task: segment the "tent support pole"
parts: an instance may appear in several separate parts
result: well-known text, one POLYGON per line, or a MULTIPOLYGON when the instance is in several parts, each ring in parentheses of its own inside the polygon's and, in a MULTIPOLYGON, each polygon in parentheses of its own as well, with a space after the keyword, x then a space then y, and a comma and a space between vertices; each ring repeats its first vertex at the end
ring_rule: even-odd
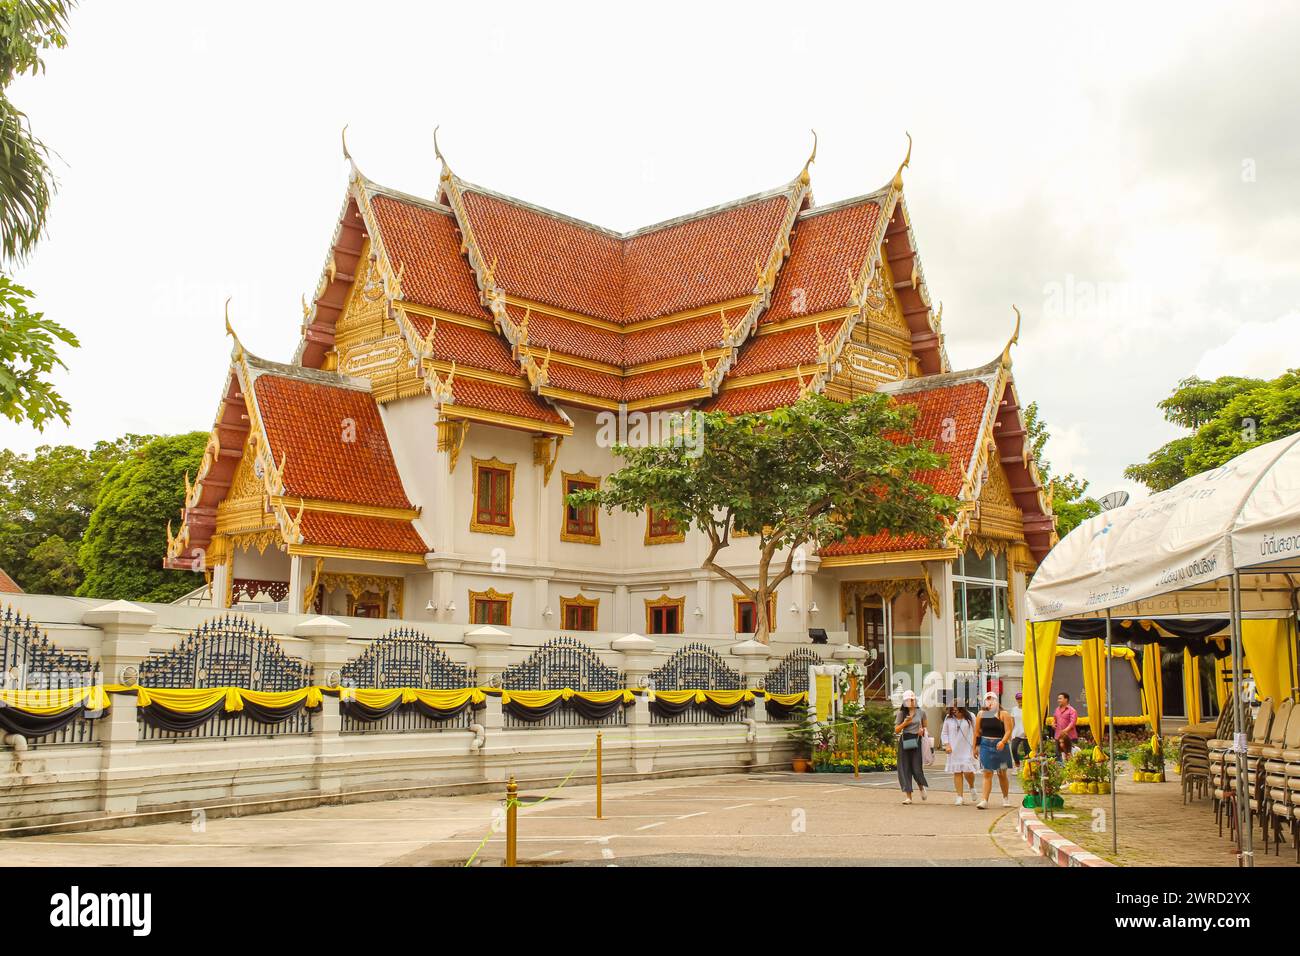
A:
POLYGON ((1237 769, 1236 788, 1239 845, 1243 867, 1254 868, 1253 838, 1253 826, 1247 782, 1246 725, 1245 704, 1242 697, 1242 672, 1244 665, 1241 616, 1240 573, 1234 570, 1231 585, 1231 610, 1233 675, 1232 690, 1235 728, 1234 739, 1235 760, 1237 769))
POLYGON ((1111 665, 1112 657, 1112 623, 1111 612, 1109 607, 1106 611, 1105 653, 1106 657, 1106 705, 1108 717, 1110 791, 1112 808, 1110 829, 1112 833, 1112 853, 1118 855, 1117 816, 1117 799, 1115 775, 1114 711, 1112 693, 1113 682, 1111 665))
POLYGON ((1041 698, 1041 683, 1039 679, 1038 654, 1036 636, 1036 624, 1030 623, 1030 650, 1033 656, 1033 666, 1035 689, 1035 699, 1038 705, 1039 712, 1036 717, 1038 724, 1038 751, 1040 809, 1045 820, 1049 812, 1045 789, 1045 761, 1046 757, 1045 734, 1045 716, 1043 702, 1041 698))

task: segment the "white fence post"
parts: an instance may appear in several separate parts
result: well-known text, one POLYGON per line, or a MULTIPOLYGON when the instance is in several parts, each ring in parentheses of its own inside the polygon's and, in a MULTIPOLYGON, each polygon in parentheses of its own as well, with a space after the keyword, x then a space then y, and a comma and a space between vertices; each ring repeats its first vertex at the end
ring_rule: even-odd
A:
MULTIPOLYGON (((81 619, 83 625, 99 628, 103 632, 99 656, 105 684, 137 684, 140 663, 149 655, 150 632, 157 620, 157 614, 149 609, 119 599, 86 612, 81 619)), ((96 737, 100 745, 100 776, 101 792, 100 809, 106 813, 131 813, 137 809, 139 797, 138 788, 128 784, 119 788, 115 783, 115 770, 125 771, 137 746, 138 734, 136 698, 131 693, 113 694, 108 712, 96 723, 96 737)))
MULTIPOLYGON (((326 687, 342 685, 341 669, 358 652, 347 643, 353 628, 344 622, 325 616, 317 616, 295 625, 293 636, 309 640, 312 646, 308 657, 313 667, 313 678, 316 683, 326 687)), ((337 768, 342 767, 345 742, 341 735, 341 718, 339 697, 328 693, 323 699, 320 712, 313 715, 311 741, 313 761, 313 786, 320 794, 338 794, 344 789, 344 778, 337 768)))
MULTIPOLYGON (((648 695, 641 695, 626 712, 626 724, 630 761, 635 772, 648 773, 653 770, 655 753, 653 749, 648 695)), ((656 660, 653 654, 657 643, 653 638, 636 634, 628 634, 611 641, 610 647, 621 654, 621 668, 625 673, 626 685, 630 688, 646 687, 650 672, 656 667, 656 660)))

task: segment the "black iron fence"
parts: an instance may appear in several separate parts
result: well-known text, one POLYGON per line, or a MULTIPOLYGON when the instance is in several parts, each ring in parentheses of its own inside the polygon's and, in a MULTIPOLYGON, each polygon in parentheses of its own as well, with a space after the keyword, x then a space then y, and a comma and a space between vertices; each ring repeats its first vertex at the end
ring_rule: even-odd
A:
MULTIPOLYGON (((345 664, 340 671, 341 683, 346 687, 386 689, 396 688, 455 689, 477 686, 476 670, 451 660, 429 635, 409 627, 398 627, 377 638, 362 654, 345 664)), ((404 706, 377 720, 363 720, 344 710, 341 719, 341 732, 345 734, 423 733, 469 729, 476 719, 473 709, 469 708, 452 717, 440 720, 404 706)))
MULTIPOLYGON (((604 663, 594 649, 573 637, 562 635, 543 644, 525 660, 505 670, 501 676, 500 686, 509 690, 562 690, 566 688, 592 692, 623 690, 626 686, 626 675, 604 663)), ((504 726, 509 729, 576 728, 626 725, 625 708, 617 708, 610 716, 597 720, 584 717, 572 706, 566 703, 539 720, 527 720, 505 709, 504 726)))
MULTIPOLYGON (((690 690, 740 690, 745 688, 744 678, 739 672, 729 666, 715 650, 701 643, 689 643, 673 653, 665 663, 650 673, 646 684, 655 691, 690 690)), ((709 708, 708 704, 692 703, 680 713, 670 714, 656 707, 652 701, 650 707, 652 724, 718 724, 741 723, 748 717, 749 708, 741 706, 729 713, 719 713, 709 708)))
MULTIPOLYGON (((34 621, 7 607, 0 614, 0 679, 5 690, 49 690, 79 688, 103 682, 98 665, 84 652, 65 649, 55 645, 34 621)), ((79 716, 59 730, 45 735, 27 738, 28 748, 36 748, 63 745, 87 746, 95 744, 95 718, 79 716)))

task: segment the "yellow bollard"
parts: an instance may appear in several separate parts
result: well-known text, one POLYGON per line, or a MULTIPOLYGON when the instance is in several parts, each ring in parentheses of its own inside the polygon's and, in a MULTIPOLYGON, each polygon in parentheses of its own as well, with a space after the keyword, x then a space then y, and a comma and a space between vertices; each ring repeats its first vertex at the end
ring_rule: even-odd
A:
POLYGON ((602 734, 598 731, 596 735, 596 819, 603 819, 602 808, 602 799, 603 795, 602 790, 603 781, 602 776, 602 734))
POLYGON ((506 790, 506 838, 505 867, 516 867, 517 837, 517 786, 514 776, 510 775, 506 790))
POLYGON ((859 761, 859 751, 858 724, 856 720, 853 723, 853 751, 854 777, 859 779, 860 773, 858 765, 859 761))

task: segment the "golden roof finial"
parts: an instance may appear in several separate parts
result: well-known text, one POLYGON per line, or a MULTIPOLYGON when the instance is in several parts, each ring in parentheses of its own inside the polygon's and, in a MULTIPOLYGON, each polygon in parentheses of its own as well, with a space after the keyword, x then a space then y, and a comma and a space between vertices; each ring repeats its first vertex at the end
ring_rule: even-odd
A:
POLYGON ((304 292, 301 296, 301 305, 304 319, 308 317, 310 313, 310 308, 308 304, 304 292))
POLYGON ((943 305, 942 301, 940 301, 937 312, 934 317, 934 325, 936 330, 942 327, 943 305))
POLYGON ((901 189, 903 185, 902 173, 903 169, 910 167, 910 157, 912 149, 912 138, 909 132, 905 132, 908 142, 908 146, 906 156, 900 165, 892 182, 893 189, 901 189))
POLYGON ((1010 354, 1012 346, 1018 343, 1018 339, 1021 325, 1021 315, 1019 310, 1013 303, 1012 307, 1016 317, 1015 327, 1011 337, 1003 351, 1001 361, 1005 367, 1010 367, 1010 354))
POLYGON ((815 130, 811 130, 813 137, 813 148, 800 173, 799 180, 805 186, 810 183, 810 177, 809 168, 811 164, 815 162, 817 150, 818 140, 815 130))
POLYGON ((435 157, 446 166, 446 162, 445 158, 441 152, 438 137, 440 125, 435 125, 433 133, 433 138, 435 150, 435 157))
POLYGON ((427 358, 433 356, 433 347, 434 339, 437 327, 436 319, 431 319, 429 332, 422 341, 421 352, 422 357, 427 358))
POLYGON ((712 379, 713 371, 710 367, 707 360, 705 351, 702 347, 700 351, 700 362, 702 371, 701 380, 701 388, 706 388, 710 387, 712 379))
POLYGON ((341 131, 342 151, 345 159, 350 163, 356 165, 349 151, 346 139, 346 131, 349 124, 345 124, 341 131))
POLYGON ((225 314, 225 331, 234 341, 236 353, 242 356, 244 353, 244 349, 238 336, 232 327, 229 316, 229 304, 232 297, 227 297, 224 308, 225 314))

